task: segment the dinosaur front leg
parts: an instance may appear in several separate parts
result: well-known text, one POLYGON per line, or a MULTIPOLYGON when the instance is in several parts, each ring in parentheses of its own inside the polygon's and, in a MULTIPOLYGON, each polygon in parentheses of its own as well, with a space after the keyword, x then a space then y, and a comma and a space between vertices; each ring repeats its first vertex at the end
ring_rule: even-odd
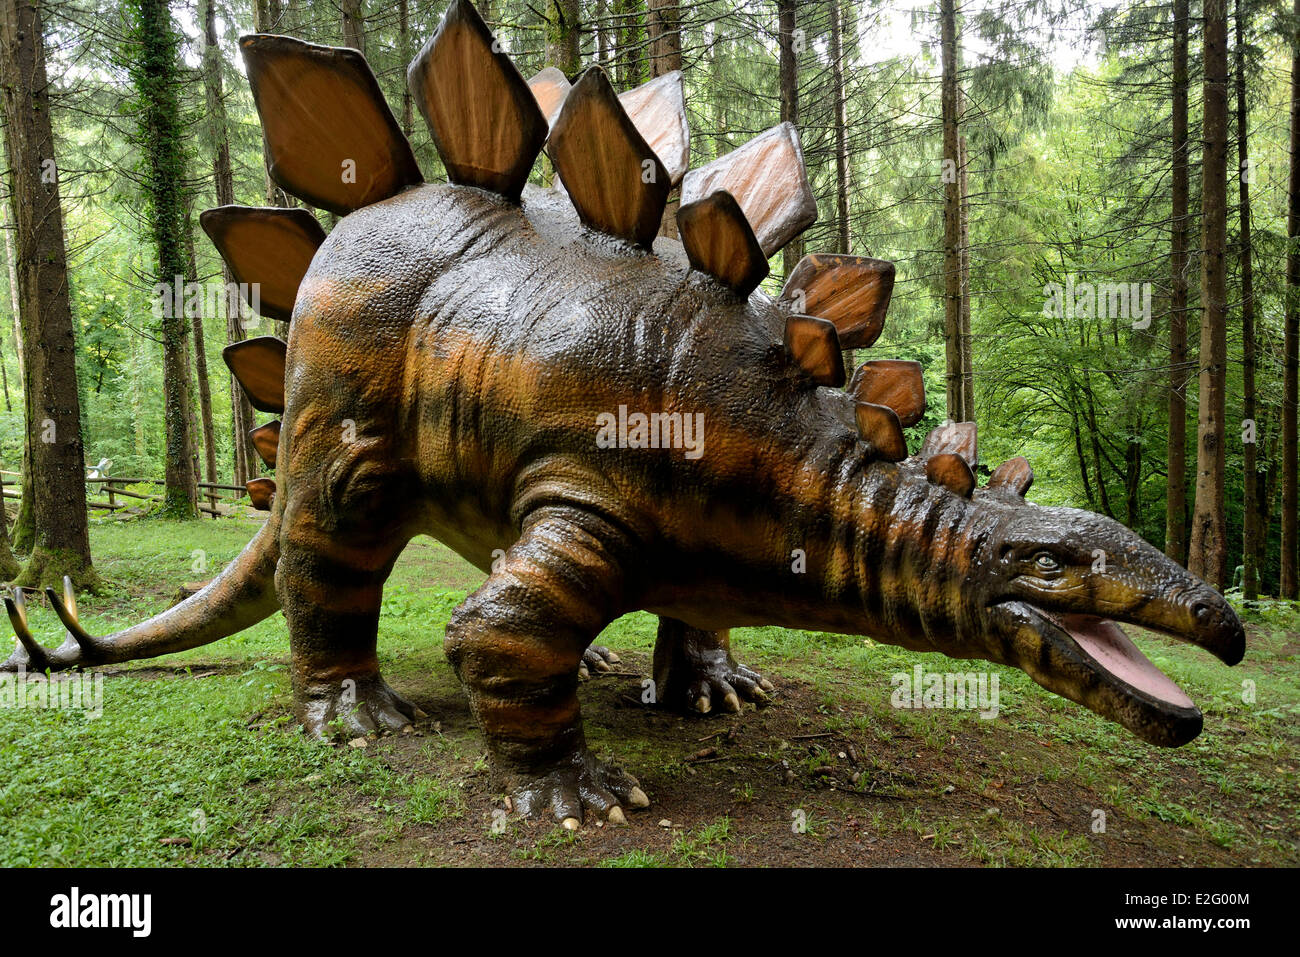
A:
POLYGON ((290 631, 295 709, 307 732, 315 737, 329 737, 336 728, 349 736, 400 730, 421 715, 418 709, 395 693, 381 677, 376 654, 377 633, 383 585, 402 546, 389 540, 327 534, 301 516, 285 533, 276 579, 290 631))
POLYGON ((548 509, 527 523, 521 536, 486 582, 457 609, 447 627, 445 645, 448 657, 464 685, 475 716, 487 738, 495 776, 524 815, 549 812, 568 828, 577 828, 589 810, 618 824, 624 820, 622 806, 645 807, 650 802, 633 777, 597 759, 585 744, 577 695, 578 665, 588 644, 622 609, 623 579, 617 537, 601 520, 567 509, 548 509))
POLYGON ((706 631, 692 627, 679 620, 660 616, 653 666, 657 702, 664 707, 708 713, 718 701, 731 712, 740 712, 742 700, 761 702, 768 700, 765 692, 773 690, 772 683, 755 671, 735 661, 730 652, 729 631, 706 631))

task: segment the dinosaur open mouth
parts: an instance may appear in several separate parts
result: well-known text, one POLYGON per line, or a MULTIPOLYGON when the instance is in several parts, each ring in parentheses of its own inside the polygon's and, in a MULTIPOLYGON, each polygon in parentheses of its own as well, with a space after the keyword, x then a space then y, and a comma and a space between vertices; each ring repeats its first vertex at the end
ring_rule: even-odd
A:
POLYGON ((1088 658, 1100 669, 1112 677, 1155 699, 1180 708, 1194 708, 1194 702, 1184 691, 1149 660, 1116 622, 1101 617, 1078 614, 1059 616, 1039 612, 1055 622, 1069 635, 1088 658))

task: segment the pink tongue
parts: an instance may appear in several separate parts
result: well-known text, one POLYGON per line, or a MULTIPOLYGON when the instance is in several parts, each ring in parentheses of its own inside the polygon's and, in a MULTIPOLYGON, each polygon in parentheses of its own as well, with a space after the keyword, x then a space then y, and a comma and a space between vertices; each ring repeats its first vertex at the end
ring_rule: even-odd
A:
POLYGON ((1191 707, 1195 704, 1179 687, 1148 660, 1117 624, 1109 620, 1088 616, 1069 616, 1064 623, 1074 640, 1103 668, 1114 676, 1151 696, 1180 707, 1191 707))

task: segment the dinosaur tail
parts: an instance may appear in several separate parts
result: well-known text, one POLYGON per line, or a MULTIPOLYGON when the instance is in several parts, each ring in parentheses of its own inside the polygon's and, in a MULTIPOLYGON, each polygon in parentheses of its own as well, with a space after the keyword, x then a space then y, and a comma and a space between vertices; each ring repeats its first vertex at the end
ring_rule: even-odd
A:
POLYGON ((79 623, 71 590, 62 600, 50 590, 51 603, 68 631, 68 639, 58 649, 47 649, 36 642, 27 626, 26 613, 19 594, 5 601, 12 624, 26 654, 19 653, 0 665, 0 671, 14 670, 19 664, 31 670, 55 670, 84 665, 109 664, 169 654, 215 642, 262 621, 280 608, 274 582, 279 553, 279 536, 282 508, 274 506, 267 522, 243 550, 214 580, 183 602, 146 621, 107 636, 90 636, 79 623))
POLYGON ((282 509, 277 505, 266 522, 250 542, 222 572, 202 589, 179 604, 144 622, 98 640, 105 661, 114 662, 146 658, 177 652, 215 642, 260 622, 281 608, 275 589, 275 573, 279 555, 279 537, 282 509))

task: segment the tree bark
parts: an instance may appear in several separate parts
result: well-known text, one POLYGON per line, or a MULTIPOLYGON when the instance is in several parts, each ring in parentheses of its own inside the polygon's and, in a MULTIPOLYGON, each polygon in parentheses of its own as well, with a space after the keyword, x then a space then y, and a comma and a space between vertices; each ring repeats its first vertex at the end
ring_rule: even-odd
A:
MULTIPOLYGON (((253 9, 254 31, 261 33, 272 33, 279 30, 283 12, 280 0, 254 0, 253 9)), ((263 149, 266 206, 288 207, 294 205, 293 200, 275 183, 270 174, 270 158, 265 154, 265 143, 263 149)))
POLYGON ((1255 432, 1243 446, 1243 538, 1242 553, 1244 597, 1251 600, 1258 598, 1258 571, 1257 560, 1259 531, 1257 525, 1257 463, 1258 433, 1256 391, 1256 357, 1250 193, 1249 131, 1245 63, 1245 13, 1242 0, 1235 0, 1235 71, 1237 116, 1240 266, 1242 295, 1243 381, 1245 427, 1255 432))
MULTIPOLYGON (((1293 37, 1290 127, 1290 159, 1287 233, 1289 240, 1286 275, 1286 301, 1284 331, 1284 375, 1282 413, 1282 517, 1280 591, 1282 598, 1300 598, 1300 578, 1297 574, 1297 450, 1298 378, 1300 351, 1300 207, 1300 26, 1293 37)), ((1294 12, 1300 22, 1300 0, 1295 0, 1294 12)))
MULTIPOLYGON (((799 30, 797 22, 797 3, 793 0, 777 0, 778 21, 779 69, 780 95, 780 119, 798 125, 800 120, 798 73, 798 57, 804 45, 803 35, 799 30)), ((801 237, 796 237, 783 248, 783 268, 785 276, 789 276, 803 255, 804 244, 801 237)))
POLYGON ((7 158, 11 169, 17 281, 24 339, 26 444, 25 497, 31 503, 33 550, 17 581, 24 586, 59 587, 65 574, 80 588, 98 588, 99 581, 91 561, 88 531, 84 459, 75 359, 76 347, 69 295, 66 253, 40 10, 31 0, 0 0, 0 86, 6 130, 7 158))
POLYGON ((341 0, 341 32, 343 45, 357 50, 363 54, 366 52, 366 32, 363 5, 363 0, 341 0))
MULTIPOLYGON (((146 222, 158 261, 158 284, 173 285, 188 274, 185 258, 185 203, 181 188, 186 174, 178 98, 178 43, 167 0, 135 0, 134 56, 130 71, 140 102, 136 133, 146 163, 144 186, 147 202, 146 222)), ((164 478, 164 510, 175 517, 190 518, 197 516, 197 491, 192 461, 194 445, 189 422, 187 345, 190 334, 183 301, 162 309, 163 380, 166 444, 164 478)))
POLYGON ((1174 561, 1185 563, 1187 559, 1186 469, 1187 292, 1187 261, 1189 188, 1188 95, 1188 43, 1189 17, 1188 0, 1173 0, 1172 109, 1171 236, 1171 283, 1167 460, 1165 554, 1174 561))
MULTIPOLYGON (((842 0, 828 0, 828 13, 830 24, 830 45, 831 69, 835 114, 836 214, 837 252, 851 254, 851 227, 849 214, 850 164, 847 137, 847 102, 844 71, 843 16, 842 0)), ((845 373, 851 376, 854 370, 856 357, 853 350, 844 350, 845 373)))
MULTIPOLYGON (((974 394, 973 357, 971 323, 969 223, 968 157, 965 135, 958 135, 960 201, 959 205, 960 285, 961 304, 959 319, 959 344, 961 356, 962 409, 965 421, 976 421, 974 394)), ((964 99, 959 85, 958 92, 959 117, 964 116, 964 99)))
MULTIPOLYGON (((202 65, 216 199, 219 206, 234 204, 233 174, 230 157, 228 125, 215 16, 216 0, 201 0, 200 14, 202 26, 202 65)), ((243 485, 256 475, 256 451, 249 434, 255 423, 254 411, 246 395, 233 376, 228 376, 232 413, 232 447, 234 451, 234 484, 243 485)), ((246 338, 241 297, 221 296, 226 326, 226 337, 228 345, 246 338)), ((234 286, 235 278, 223 260, 223 280, 228 291, 234 286)))
POLYGON ((554 66, 570 78, 574 78, 581 68, 580 43, 580 5, 578 0, 548 0, 546 7, 547 15, 546 38, 546 61, 548 65, 554 66))
POLYGON ((18 387, 21 392, 24 388, 23 369, 24 358, 20 314, 20 302, 13 235, 9 222, 9 202, 0 203, 0 231, 3 231, 12 315, 12 320, 16 355, 18 362, 18 387))
POLYGON ((1204 11, 1203 151, 1201 258, 1201 325, 1197 465, 1197 477, 1189 553, 1188 569, 1222 590, 1228 584, 1225 503, 1225 442, 1226 318, 1227 120, 1228 116, 1226 0, 1206 0, 1204 11))
MULTIPOLYGON (((413 57, 410 42, 409 0, 399 0, 398 15, 399 47, 402 63, 409 64, 413 57)), ((413 103, 409 83, 402 83, 402 100, 401 123, 403 132, 409 141, 413 134, 413 103)), ((486 23, 491 11, 489 4, 479 3, 479 10, 486 23)))
POLYGON ((648 0, 647 32, 650 48, 651 76, 656 77, 682 68, 680 21, 680 10, 678 0, 648 0))
MULTIPOLYGON (((207 362, 203 310, 199 308, 190 318, 193 341, 193 359, 194 377, 197 387, 200 420, 203 438, 205 474, 207 483, 218 483, 215 436, 211 391, 207 362)), ((187 208, 186 225, 186 246, 192 280, 197 282, 197 266, 194 247, 192 215, 187 208)))
POLYGON ((957 47, 955 0, 940 0, 942 78, 941 83, 941 113, 943 148, 942 179, 944 197, 943 222, 944 327, 947 417, 955 421, 967 421, 964 399, 961 323, 961 272, 960 227, 961 189, 959 170, 957 47))

